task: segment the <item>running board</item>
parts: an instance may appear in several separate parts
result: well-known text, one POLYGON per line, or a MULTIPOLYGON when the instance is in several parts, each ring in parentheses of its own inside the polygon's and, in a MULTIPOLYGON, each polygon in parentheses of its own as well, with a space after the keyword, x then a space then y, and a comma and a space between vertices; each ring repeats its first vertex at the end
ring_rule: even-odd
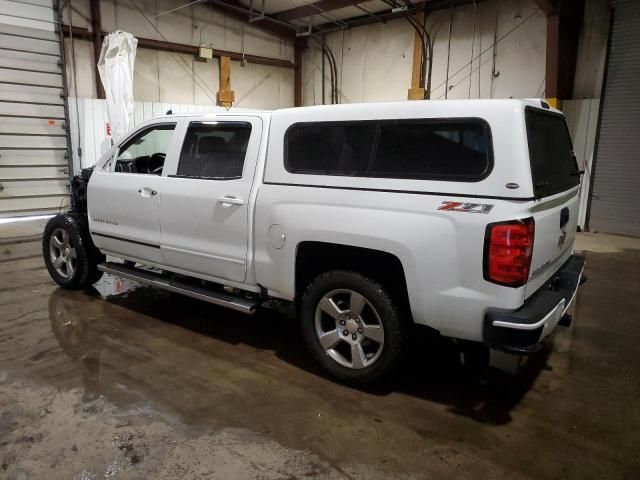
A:
POLYGON ((98 270, 159 288, 225 307, 247 314, 253 314, 261 302, 245 298, 240 296, 212 290, 203 287, 172 279, 161 274, 133 267, 128 267, 119 263, 106 262, 98 265, 98 270))

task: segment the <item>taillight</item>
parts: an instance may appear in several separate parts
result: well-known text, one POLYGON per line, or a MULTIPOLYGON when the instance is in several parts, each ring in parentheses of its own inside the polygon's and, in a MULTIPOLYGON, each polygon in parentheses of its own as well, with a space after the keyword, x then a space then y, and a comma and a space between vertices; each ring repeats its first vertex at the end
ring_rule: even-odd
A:
POLYGON ((507 286, 518 287, 526 284, 529 276, 533 247, 535 228, 535 222, 533 218, 489 224, 486 228, 484 258, 484 278, 491 282, 507 286))

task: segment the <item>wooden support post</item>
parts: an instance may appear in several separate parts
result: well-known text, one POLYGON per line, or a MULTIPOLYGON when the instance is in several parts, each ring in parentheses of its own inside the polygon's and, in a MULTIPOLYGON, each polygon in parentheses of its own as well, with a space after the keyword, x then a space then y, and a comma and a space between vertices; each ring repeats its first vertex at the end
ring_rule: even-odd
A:
POLYGON ((561 68, 559 56, 560 45, 560 16, 556 13, 551 13, 547 18, 547 29, 546 60, 545 91, 547 102, 552 108, 560 108, 561 104, 559 88, 559 68, 561 68))
POLYGON ((217 105, 222 106, 227 108, 231 107, 235 99, 234 92, 231 88, 230 81, 230 57, 226 56, 221 56, 219 59, 219 90, 217 94, 217 105))
POLYGON ((552 107, 560 108, 562 99, 572 99, 574 77, 577 55, 578 42, 584 11, 584 3, 580 0, 566 0, 557 4, 548 0, 537 0, 547 15, 546 69, 545 84, 545 94, 547 101, 552 107))
POLYGON ((100 56, 102 48, 102 39, 100 0, 91 0, 90 7, 92 34, 93 49, 94 55, 94 67, 97 99, 105 99, 106 97, 104 88, 100 78, 99 72, 97 66, 100 56))
MULTIPOLYGON (((408 92, 408 100, 423 100, 425 97, 425 90, 424 85, 420 87, 420 81, 422 74, 423 67, 422 64, 422 50, 423 46, 421 38, 416 32, 414 35, 413 60, 412 69, 411 86, 408 92)), ((424 25, 425 17, 425 13, 421 12, 416 15, 416 19, 419 24, 424 25)))

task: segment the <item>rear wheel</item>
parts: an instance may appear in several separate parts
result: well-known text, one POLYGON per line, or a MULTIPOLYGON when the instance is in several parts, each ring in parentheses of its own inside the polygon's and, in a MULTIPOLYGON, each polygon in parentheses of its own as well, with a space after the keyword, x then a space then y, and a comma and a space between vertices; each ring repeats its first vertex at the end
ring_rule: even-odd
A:
POLYGON ((68 289, 80 289, 85 288, 99 280, 103 274, 97 268, 98 263, 104 262, 104 257, 92 243, 88 230, 80 216, 72 213, 58 214, 48 221, 44 231, 42 247, 45 264, 53 280, 62 287, 68 289))
POLYGON ((311 282, 303 295, 301 312, 303 333, 309 350, 322 367, 335 377, 343 381, 361 385, 379 382, 388 377, 399 364, 406 341, 406 325, 401 317, 400 310, 385 289, 377 282, 356 272, 346 271, 332 271, 321 275, 311 282))

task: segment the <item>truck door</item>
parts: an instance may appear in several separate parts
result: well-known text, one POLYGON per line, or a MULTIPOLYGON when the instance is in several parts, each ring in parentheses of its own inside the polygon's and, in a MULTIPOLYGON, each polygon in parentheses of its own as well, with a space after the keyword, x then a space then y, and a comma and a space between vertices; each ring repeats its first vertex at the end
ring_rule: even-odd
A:
POLYGON ((176 148, 174 140, 175 122, 168 122, 144 127, 126 140, 107 164, 96 168, 90 179, 88 191, 88 208, 90 229, 94 243, 101 249, 117 256, 156 263, 162 263, 160 247, 160 209, 162 194, 161 186, 164 163, 170 159, 176 148))
POLYGON ((253 183, 262 129, 262 120, 257 117, 225 117, 215 121, 207 120, 190 121, 187 127, 177 163, 169 168, 168 178, 164 179, 161 215, 161 250, 166 265, 199 276, 241 282, 245 280, 249 229, 249 197, 253 183))

